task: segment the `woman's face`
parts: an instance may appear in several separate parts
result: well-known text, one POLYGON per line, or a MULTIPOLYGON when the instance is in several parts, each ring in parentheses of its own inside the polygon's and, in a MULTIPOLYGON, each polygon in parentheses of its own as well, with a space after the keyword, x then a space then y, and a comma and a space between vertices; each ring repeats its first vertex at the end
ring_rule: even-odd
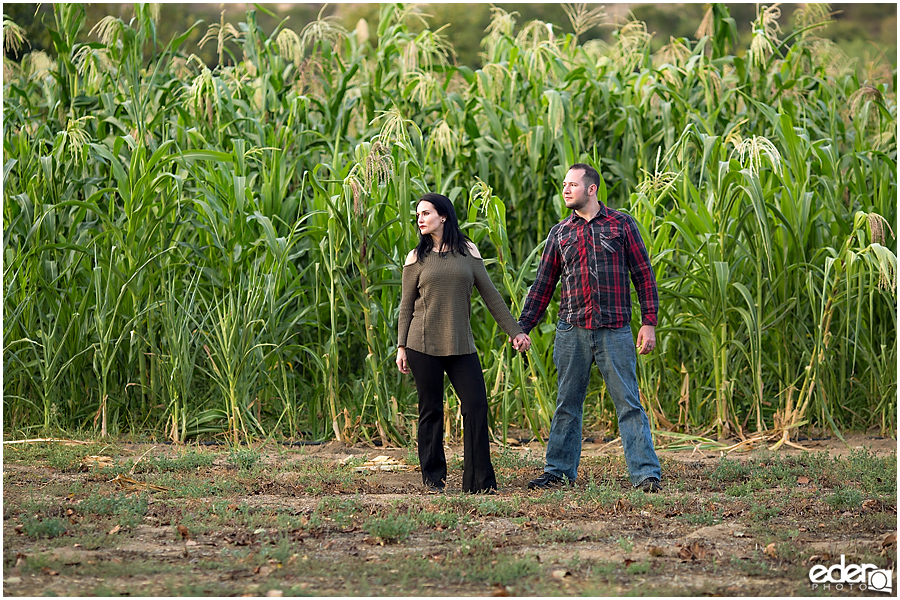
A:
POLYGON ((438 213, 433 204, 423 200, 418 203, 416 212, 417 216, 417 224, 422 235, 434 235, 441 236, 443 229, 443 217, 438 213))

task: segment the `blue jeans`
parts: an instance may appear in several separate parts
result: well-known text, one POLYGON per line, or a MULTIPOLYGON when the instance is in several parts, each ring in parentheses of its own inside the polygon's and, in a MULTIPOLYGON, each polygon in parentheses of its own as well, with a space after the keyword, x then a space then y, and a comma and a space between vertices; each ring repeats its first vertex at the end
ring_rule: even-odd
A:
POLYGON ((617 329, 604 328, 593 330, 576 327, 560 319, 557 327, 554 351, 554 362, 558 371, 558 397, 547 447, 545 472, 575 480, 580 459, 582 442, 583 408, 590 377, 591 364, 596 362, 616 409, 626 463, 632 484, 636 486, 649 477, 661 478, 661 469, 653 446, 648 418, 641 404, 636 374, 636 351, 630 325, 617 329))

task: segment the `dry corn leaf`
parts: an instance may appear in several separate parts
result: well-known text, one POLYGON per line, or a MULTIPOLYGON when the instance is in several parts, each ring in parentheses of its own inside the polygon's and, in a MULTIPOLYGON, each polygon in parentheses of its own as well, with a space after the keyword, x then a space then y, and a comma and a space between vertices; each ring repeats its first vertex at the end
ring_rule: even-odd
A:
POLYGON ((108 533, 110 535, 114 534, 121 530, 121 526, 120 525, 116 525, 115 527, 111 529, 108 533))
POLYGON ((554 578, 562 580, 569 576, 572 576, 570 572, 564 569, 555 569, 551 574, 554 578))
POLYGON ((153 491, 167 491, 170 489, 168 488, 144 482, 139 482, 131 478, 121 474, 120 474, 110 481, 116 483, 117 486, 127 491, 140 491, 144 490, 153 491))
POLYGON ((665 552, 664 551, 661 547, 653 546, 649 548, 649 554, 654 557, 660 557, 664 556, 665 552))
POLYGON ((774 542, 767 545, 763 553, 773 558, 777 558, 776 547, 775 543, 774 542))
POLYGON ((886 547, 897 543, 897 533, 895 532, 886 535, 882 541, 882 547, 886 547))
POLYGON ((402 461, 385 456, 379 456, 367 461, 361 466, 354 467, 354 471, 360 472, 363 471, 414 471, 415 467, 408 465, 402 461))
POLYGON ((108 456, 86 456, 82 461, 80 467, 83 470, 93 468, 114 467, 114 462, 112 458, 108 456))
POLYGON ((797 483, 801 485, 806 485, 810 483, 810 479, 808 477, 802 476, 797 478, 797 483))

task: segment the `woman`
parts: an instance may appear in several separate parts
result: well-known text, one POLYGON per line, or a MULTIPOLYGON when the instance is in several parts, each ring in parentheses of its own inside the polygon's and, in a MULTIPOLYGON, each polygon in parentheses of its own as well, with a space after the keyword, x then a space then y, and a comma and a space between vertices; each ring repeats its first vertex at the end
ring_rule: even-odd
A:
POLYGON ((424 485, 431 492, 443 492, 447 474, 447 465, 443 448, 443 403, 444 375, 445 371, 460 400, 464 432, 463 491, 474 493, 492 493, 497 487, 494 471, 490 460, 486 388, 470 325, 472 287, 477 288, 495 320, 512 339, 515 349, 525 352, 530 345, 530 340, 513 317, 489 277, 475 245, 461 232, 452 202, 442 194, 428 193, 421 197, 416 211, 420 237, 418 246, 408 254, 403 269, 396 365, 402 373, 413 373, 419 401, 418 450, 424 485))

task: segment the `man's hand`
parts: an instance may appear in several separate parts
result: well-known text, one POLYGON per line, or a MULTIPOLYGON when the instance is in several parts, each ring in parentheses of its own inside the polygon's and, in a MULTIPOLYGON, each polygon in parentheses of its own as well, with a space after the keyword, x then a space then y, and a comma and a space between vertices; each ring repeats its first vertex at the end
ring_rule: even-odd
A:
POLYGON ((656 347, 655 326, 649 325, 643 325, 640 329, 637 336, 637 345, 638 353, 642 355, 650 354, 656 347))

